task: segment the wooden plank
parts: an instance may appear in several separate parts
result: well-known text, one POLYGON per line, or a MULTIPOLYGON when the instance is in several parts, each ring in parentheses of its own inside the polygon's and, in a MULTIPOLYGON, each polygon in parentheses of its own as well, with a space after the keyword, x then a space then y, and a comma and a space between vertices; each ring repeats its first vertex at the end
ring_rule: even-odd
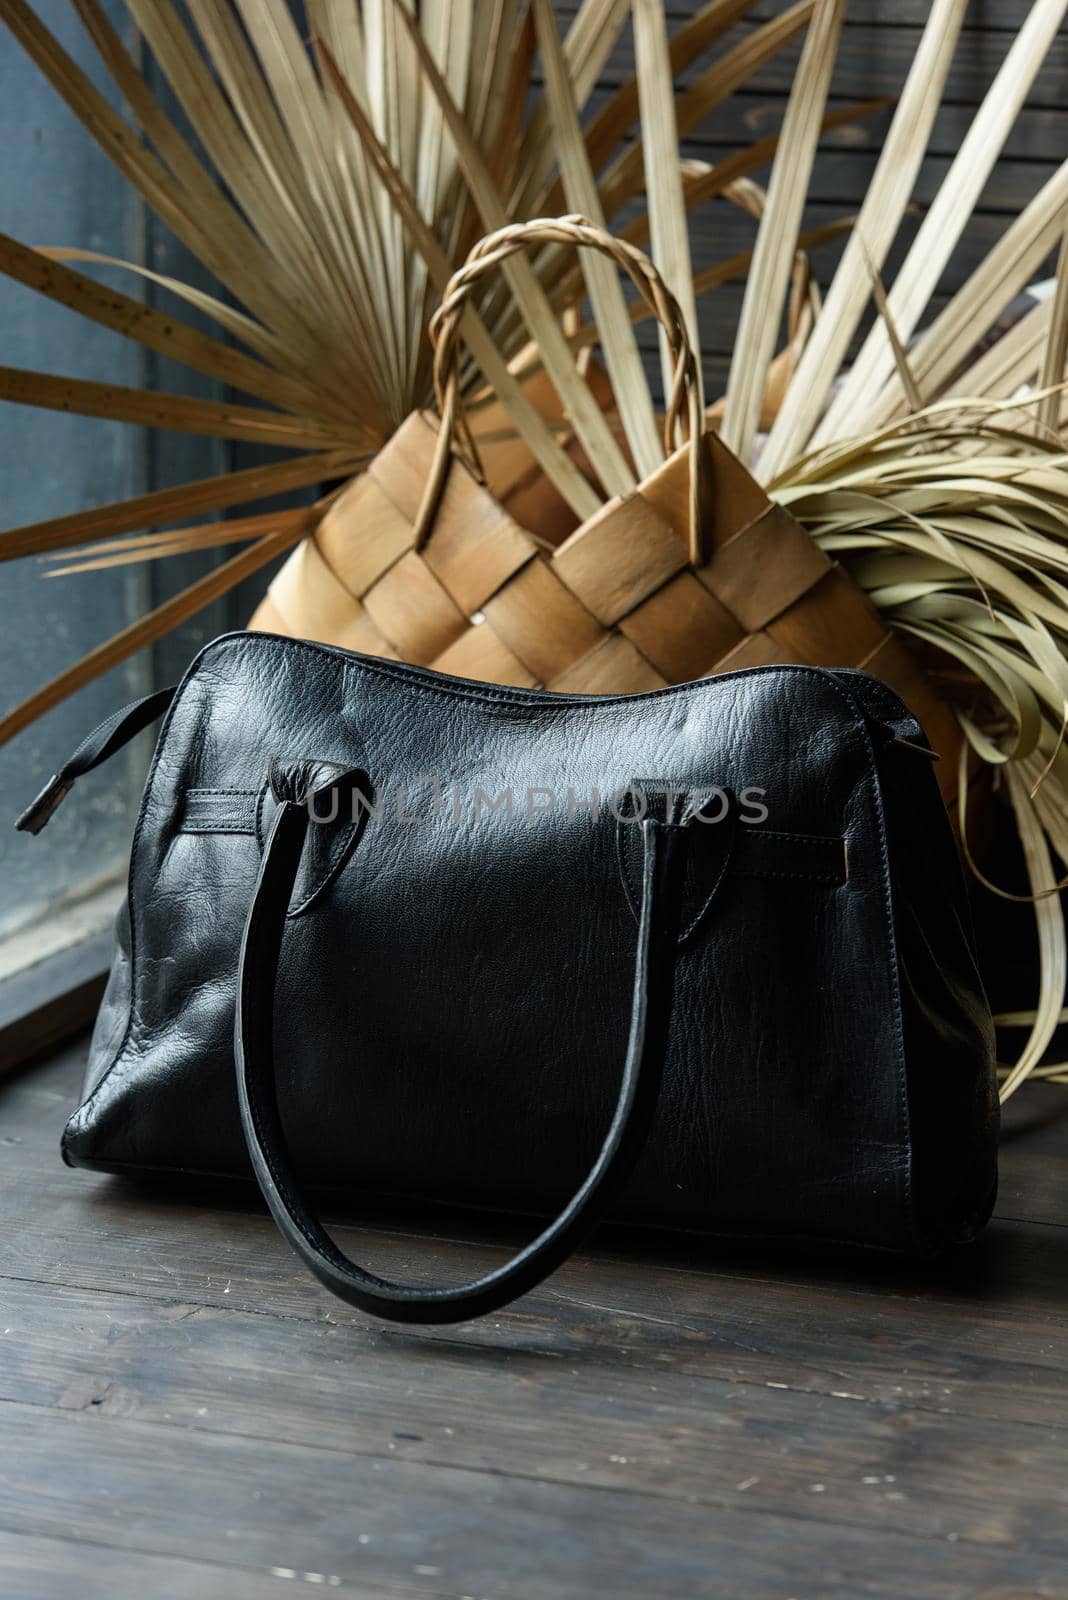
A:
MULTIPOLYGON (((7 1225, 0 1243, 0 1451, 19 1468, 0 1477, 0 1581, 15 1595, 28 1565, 34 1597, 215 1592, 242 1594, 281 1577, 365 1595, 493 1595, 496 1600, 555 1600, 580 1594, 776 1597, 799 1594, 798 1572, 819 1571, 821 1595, 837 1598, 1060 1593, 1068 1576, 1063 1474, 1066 1445, 1063 1266, 1068 1210, 1063 1139, 1068 1097, 1053 1088, 1013 1107, 1003 1190, 1014 1212, 1047 1220, 998 1223, 981 1247, 933 1264, 761 1254, 693 1238, 612 1233, 508 1312, 454 1329, 408 1330, 371 1323, 311 1282, 247 1193, 145 1189, 62 1169, 54 1147, 79 1083, 83 1049, 72 1050, 0 1092, 0 1201, 7 1225)), ((367 1226, 336 1231, 379 1269, 454 1279, 513 1247, 521 1225, 439 1216, 430 1230, 374 1215, 367 1226)))
MULTIPOLYGON (((922 25, 926 20, 929 9, 929 0, 850 0, 847 26, 876 25, 883 27, 899 27, 903 25, 922 25)), ((1014 30, 1025 20, 1032 0, 972 0, 964 27, 965 32, 1002 32, 1014 30)), ((785 0, 770 0, 755 6, 751 15, 759 20, 766 20, 784 9, 785 0)), ((675 4, 668 7, 669 16, 680 19, 690 13, 688 7, 675 4)))
MULTIPOLYGON (((726 1507, 670 1499, 651 1484, 649 1493, 540 1479, 519 1468, 514 1474, 428 1464, 399 1455, 374 1459, 312 1443, 287 1444, 96 1416, 96 1408, 62 1413, 11 1403, 0 1412, 0 1438, 9 1460, 17 1447, 19 1468, 0 1484, 0 1525, 36 1537, 66 1536, 176 1558, 194 1549, 200 1558, 365 1583, 407 1585, 413 1594, 492 1595, 498 1600, 547 1600, 599 1592, 645 1600, 651 1595, 782 1597, 796 1592, 798 1572, 821 1572, 820 1596, 976 1594, 1012 1584, 1012 1593, 1055 1591, 1066 1575, 1054 1516, 1041 1517, 1042 1536, 1034 1548, 1020 1542, 995 1505, 985 1507, 981 1524, 971 1529, 951 1502, 942 1523, 925 1538, 834 1521, 829 1509, 816 1518, 752 1510, 751 1489, 735 1488, 726 1507)), ((845 1469, 807 1482, 807 1505, 830 1507, 849 1479, 878 1478, 866 1488, 870 1504, 908 1505, 891 1499, 911 1458, 907 1443, 894 1460, 900 1472, 865 1472, 884 1463, 859 1457, 845 1469)), ((708 1452, 729 1467, 729 1453, 709 1430, 708 1452)), ((586 1442, 591 1461, 601 1452, 596 1432, 586 1442)), ((786 1468, 799 1440, 783 1439, 786 1468)), ((542 1422, 541 1438, 550 1450, 553 1427, 542 1422)), ((540 1365, 536 1350, 526 1360, 528 1374, 540 1365)), ((678 1422, 680 1436, 697 1419, 678 1422)))
MULTIPOLYGON (((501 1317, 420 1338, 505 1350, 525 1348, 532 1339, 563 1356, 641 1366, 762 1388, 769 1384, 832 1398, 841 1389, 872 1403, 1038 1423, 1064 1414, 1063 1230, 1000 1221, 980 1250, 931 1266, 800 1259, 681 1239, 629 1240, 609 1232, 546 1286, 501 1317)), ((149 1195, 85 1176, 34 1185, 29 1195, 3 1190, 8 1237, 0 1261, 0 1278, 80 1291, 133 1293, 142 1300, 216 1307, 295 1322, 361 1328, 369 1341, 395 1337, 338 1302, 308 1277, 263 1215, 221 1210, 213 1197, 149 1195)), ((486 1220, 424 1219, 421 1228, 372 1214, 363 1228, 337 1227, 338 1239, 375 1268, 449 1282, 496 1262, 530 1232, 486 1220)))
MULTIPOLYGON (((739 147, 776 132, 781 125, 786 101, 785 92, 742 91, 709 114, 686 142, 686 150, 705 160, 704 145, 739 147)), ((1063 106, 1044 107, 1028 105, 1021 110, 1003 148, 1001 162, 1035 163, 1051 171, 1068 151, 1068 113, 1063 106)), ((929 143, 929 155, 947 158, 954 156, 974 115, 975 104, 951 103, 939 106, 929 143)), ((879 152, 893 112, 889 109, 827 135, 821 149, 864 149, 879 152)), ((828 100, 828 110, 839 109, 852 98, 836 92, 828 100)))
MULTIPOLYGON (((833 207, 836 215, 845 215, 857 209, 866 192, 878 160, 878 150, 873 140, 864 149, 830 142, 818 151, 808 193, 810 203, 820 203, 833 207)), ((997 162, 981 198, 978 210, 985 214, 1000 212, 1015 216, 1048 180, 1056 164, 1050 160, 1025 159, 997 162)), ((924 161, 912 197, 913 204, 924 208, 930 204, 950 167, 949 155, 931 155, 924 161)), ((713 164, 728 158, 747 141, 743 139, 734 145, 688 141, 684 153, 713 164)), ((766 181, 767 168, 757 175, 759 181, 766 181)), ((1068 121, 1063 130, 1068 149, 1068 121)))
MULTIPOLYGON (((753 247, 757 221, 726 200, 716 200, 691 213, 691 240, 695 274, 753 247)), ((942 292, 959 288, 1005 231, 1009 219, 1003 214, 978 210, 972 217, 939 285, 942 292)), ((916 212, 904 216, 884 272, 890 283, 921 224, 923 214, 916 212)), ((806 228, 833 222, 850 213, 849 200, 836 203, 811 202, 805 207, 804 224, 806 228)), ((821 246, 812 255, 821 280, 831 272, 845 244, 840 238, 821 246)), ((728 285, 705 296, 712 301, 727 292, 728 285)))
MULTIPOLYGON (((998 1212, 1000 1216, 1063 1226, 1068 1222, 1068 1093, 1060 1085, 1034 1084, 1010 1100, 1003 1113, 998 1212)), ((1014 1059, 1008 1048, 1002 1051, 1005 1059, 1014 1059)), ((1008 1036, 1018 1043, 1019 1030, 1008 1036)))
MULTIPOLYGON (((865 24, 892 27, 924 24, 928 13, 930 0, 850 0, 846 24, 847 28, 865 24)), ((1003 32, 1015 29, 1024 21, 1030 9, 1031 0, 973 0, 963 31, 1003 32)), ((762 0, 748 15, 763 22, 779 14, 786 8, 788 0, 762 0)), ((695 6, 673 0, 664 8, 673 28, 692 15, 695 6)), ((575 8, 572 2, 556 6, 562 14, 571 14, 575 8)))
MULTIPOLYGON (((850 25, 844 29, 835 67, 833 87, 836 96, 859 99, 898 93, 916 52, 923 28, 917 24, 888 27, 850 25)), ((962 31, 946 81, 943 99, 959 103, 977 105, 1012 44, 1013 30, 995 31, 984 27, 962 31)), ((1062 107, 1068 67, 1068 34, 1062 30, 1052 44, 1027 100, 1030 106, 1062 107)), ((799 39, 767 62, 747 83, 747 91, 788 93, 800 51, 799 39)), ((633 41, 629 30, 624 30, 599 81, 599 89, 616 87, 634 73, 633 41)), ((723 43, 732 48, 761 25, 759 19, 738 22, 723 43)), ((714 57, 710 55, 701 58, 677 79, 683 86, 693 81, 714 57)), ((786 8, 785 2, 769 9, 777 14, 786 8)))
MULTIPOLYGON (((638 1490, 654 1475, 658 1495, 711 1505, 734 1504, 739 1475, 760 1477, 745 1506, 928 1535, 933 1507, 955 1513, 962 1528, 978 1529, 990 1511, 987 1469, 969 1466, 1005 1448, 1013 1456, 999 1510, 1018 1538, 1060 1549, 1068 1534, 1040 1524, 1055 1511, 1057 1466, 1068 1444, 1063 1382, 1052 1361, 1016 1362, 1017 1380, 1035 1406, 1025 1417, 999 1387, 1001 1406, 976 1413, 951 1383, 932 1383, 920 1404, 889 1391, 878 1400, 840 1375, 832 1388, 810 1387, 769 1375, 789 1371, 775 1357, 710 1366, 664 1360, 664 1329, 672 1326, 670 1297, 656 1339, 633 1336, 631 1319, 611 1304, 584 1305, 581 1292, 548 1297, 539 1317, 510 1312, 498 1320, 519 1320, 508 1341, 484 1337, 481 1324, 411 1341, 392 1329, 319 1317, 300 1326, 287 1318, 116 1293, 76 1291, 9 1282, 4 1285, 5 1366, 0 1376, 0 1400, 139 1423, 317 1446, 356 1455, 505 1473, 517 1471, 547 1481, 638 1490), (897 1479, 903 1499, 864 1482, 865 1462, 878 1462, 897 1479), (843 1480, 833 1500, 812 1501, 809 1484, 827 1471, 843 1480), (540 1359, 523 1374, 521 1331, 537 1339, 540 1359), (762 1428, 748 1438, 745 1419, 758 1414, 762 1428), (270 1398, 264 1396, 263 1372, 271 1373, 270 1398)), ((693 1344, 696 1328, 680 1322, 673 1338, 693 1344)))
MULTIPOLYGON (((833 1399, 837 1390, 857 1393, 870 1403, 1041 1423, 1063 1412, 1063 1228, 1004 1221, 992 1229, 981 1247, 929 1264, 858 1258, 780 1257, 682 1235, 647 1238, 606 1233, 595 1250, 502 1317, 421 1337, 506 1352, 531 1344, 587 1362, 655 1367, 657 1373, 754 1386, 783 1385, 833 1399)), ((276 1316, 298 1323, 352 1327, 373 1346, 391 1335, 337 1302, 307 1277, 245 1192, 144 1191, 59 1166, 58 1129, 76 1095, 77 1057, 67 1058, 8 1086, 3 1095, 4 1158, 0 1190, 7 1226, 0 1248, 0 1275, 80 1291, 121 1291, 141 1299, 276 1316)), ((366 1226, 339 1236, 386 1270, 420 1271, 445 1279, 485 1266, 524 1234, 521 1226, 439 1215, 414 1235, 410 1224, 371 1212, 366 1226)), ((1015 1211, 1027 1210, 1019 1190, 1036 1191, 1036 1171, 1051 1165, 1044 1215, 1065 1219, 1064 1155, 1055 1156, 1068 1114, 1068 1094, 1047 1111, 1036 1150, 1029 1131, 1008 1142, 1003 1186, 1015 1211)))
MULTIPOLYGON (((209 1596, 225 1596, 225 1600, 261 1600, 277 1586, 277 1576, 260 1565, 241 1567, 231 1561, 205 1562, 188 1552, 178 1557, 160 1557, 112 1547, 103 1542, 105 1530, 92 1543, 59 1535, 48 1539, 0 1530, 0 1592, 16 1600, 124 1600, 128 1597, 163 1597, 167 1600, 203 1600, 209 1596)), ((332 1600, 368 1596, 369 1592, 361 1583, 330 1585, 332 1600)), ((295 1580, 309 1581, 309 1574, 293 1574, 295 1580)))

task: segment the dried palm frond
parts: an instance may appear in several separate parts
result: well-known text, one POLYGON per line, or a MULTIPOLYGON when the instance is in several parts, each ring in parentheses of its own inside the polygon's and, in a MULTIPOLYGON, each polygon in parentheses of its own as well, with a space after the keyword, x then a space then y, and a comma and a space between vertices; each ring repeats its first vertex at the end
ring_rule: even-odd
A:
POLYGON ((781 149, 775 163, 749 275, 730 370, 722 430, 725 440, 743 459, 749 456, 757 430, 764 390, 773 354, 829 87, 844 13, 844 0, 819 0, 805 43, 784 120, 781 149))
MULTIPOLYGON (((682 307, 691 341, 699 349, 696 305, 682 176, 678 155, 678 129, 675 114, 670 49, 660 0, 634 0, 635 42, 646 190, 652 251, 663 279, 682 307)), ((658 333, 664 393, 669 392, 672 376, 671 356, 667 336, 662 328, 658 333)))
MULTIPOLYGON (((768 490, 797 517, 826 552, 845 564, 890 624, 949 666, 956 662, 964 671, 944 674, 944 685, 975 755, 998 773, 1015 815, 1024 851, 1040 937, 1041 993, 1024 1049, 1002 1085, 1006 1096, 1038 1065, 1053 1036, 1064 1000, 1068 947, 1051 854, 1068 865, 1068 467, 1068 450, 1055 434, 1035 434, 1032 413, 1042 391, 1027 409, 1017 401, 942 400, 867 434, 820 448, 784 469, 768 490)), ((959 793, 959 831, 968 849, 968 770, 964 762, 959 793)))
POLYGON ((816 424, 831 384, 839 371, 872 289, 871 270, 881 271, 909 201, 922 160, 962 24, 967 0, 935 0, 865 198, 854 236, 847 245, 825 303, 825 315, 821 317, 799 362, 797 383, 791 386, 772 426, 762 454, 762 471, 769 476, 791 459, 816 424))
POLYGON ((1055 433, 1059 426, 1062 397, 1059 386, 1068 362, 1068 228, 1061 239, 1058 262, 1055 293, 1050 312, 1050 323, 1046 341, 1039 385, 1046 393, 1038 412, 1038 425, 1048 433, 1055 433))
MULTIPOLYGON (((951 254, 973 212, 983 188, 1068 8, 1063 0, 1037 0, 1025 22, 1017 33, 928 211, 890 291, 889 305, 899 335, 910 340, 931 300, 951 254)), ((895 392, 895 361, 885 325, 877 321, 810 440, 821 444, 855 431, 876 414, 884 386, 895 392)), ((912 129, 911 146, 926 147, 927 129, 912 129)), ((982 331, 971 326, 972 343, 982 331)), ((801 448, 809 440, 796 441, 801 448)))
MULTIPOLYGON (((142 48, 131 49, 99 0, 71 0, 122 105, 117 110, 59 43, 30 0, 0 0, 0 20, 146 204, 220 284, 216 295, 65 241, 26 242, 0 237, 0 272, 216 382, 237 398, 210 400, 0 368, 0 398, 299 452, 253 474, 238 472, 0 534, 0 560, 106 544, 64 572, 158 557, 222 543, 225 526, 148 535, 146 530, 354 473, 412 410, 432 400, 426 323, 444 284, 477 236, 489 228, 570 205, 598 218, 641 198, 649 163, 671 165, 650 209, 654 252, 695 321, 676 140, 803 32, 817 0, 805 0, 748 33, 700 71, 675 104, 671 76, 697 64, 755 4, 755 0, 712 0, 668 38, 659 4, 643 2, 635 21, 639 67, 583 130, 581 119, 592 89, 631 12, 630 0, 584 0, 562 38, 548 0, 528 9, 516 0, 426 0, 416 11, 401 0, 306 0, 299 15, 283 0, 125 0, 142 48), (136 283, 162 287, 215 327, 212 333, 99 284, 90 273, 100 265, 128 267, 136 283), (152 91, 142 57, 147 49, 195 136, 188 138, 152 91), (650 140, 631 138, 640 109, 650 140)), ((535 260, 509 262, 507 290, 492 285, 465 316, 468 391, 489 383, 526 447, 579 519, 664 458, 627 304, 605 264, 584 262, 587 278, 552 250, 535 260), (589 388, 560 320, 589 291, 623 429, 623 441, 589 388), (533 340, 590 468, 582 471, 510 372, 533 340)), ((154 616, 97 651, 0 722, 0 742, 109 664, 158 637, 182 608, 154 616)), ((241 518, 242 562, 212 574, 212 593, 269 560, 288 524, 274 512, 241 518)), ((686 196, 689 207, 719 191, 711 184, 686 196)))

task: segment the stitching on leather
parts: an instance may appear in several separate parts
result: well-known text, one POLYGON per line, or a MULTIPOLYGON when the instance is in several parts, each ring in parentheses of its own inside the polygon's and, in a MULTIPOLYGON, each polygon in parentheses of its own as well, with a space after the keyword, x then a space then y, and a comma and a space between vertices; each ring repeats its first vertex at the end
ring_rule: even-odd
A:
POLYGON ((197 823, 184 822, 176 829, 177 833, 189 836, 233 836, 254 837, 253 828, 237 825, 226 825, 209 822, 197 823))
POLYGON ((263 816, 266 799, 269 791, 269 783, 265 782, 261 787, 255 815, 255 825, 257 842, 261 856, 265 848, 265 836, 263 824, 263 816))
MULTIPOLYGON (((302 914, 313 902, 339 871, 342 857, 349 848, 360 826, 360 817, 356 817, 332 848, 323 871, 318 880, 308 891, 298 904, 291 905, 287 913, 287 920, 291 920, 302 914)), ((262 856, 266 846, 266 838, 263 826, 263 812, 270 787, 268 782, 260 789, 255 818, 255 836, 262 856)))
POLYGON ((777 663, 742 669, 642 693, 605 696, 566 695, 543 691, 480 686, 458 679, 451 683, 428 681, 424 675, 431 670, 398 663, 394 664, 322 644, 262 632, 226 634, 204 646, 188 670, 191 676, 212 651, 229 645, 241 652, 267 644, 285 653, 304 653, 339 663, 346 675, 353 672, 391 679, 429 697, 447 697, 551 709, 555 706, 597 707, 612 704, 640 703, 661 698, 682 697, 742 678, 803 675, 818 677, 842 699, 855 716, 864 719, 864 707, 830 669, 803 664, 777 663))
POLYGON ((256 813, 259 798, 258 791, 246 789, 219 789, 191 788, 186 791, 176 834, 191 836, 213 836, 220 835, 256 837, 256 813), (234 807, 214 807, 207 803, 218 800, 231 801, 236 799, 246 802, 245 820, 228 820, 234 807), (248 805, 253 802, 252 815, 248 817, 248 805), (197 815, 198 808, 208 813, 197 815))
MULTIPOLYGON (((633 836, 629 831, 625 836, 621 830, 625 824, 617 817, 617 839, 616 856, 625 879, 624 886, 634 920, 640 924, 641 883, 634 876, 636 865, 625 841, 633 836)), ((702 922, 723 885, 731 864, 730 858, 721 866, 713 886, 687 925, 678 932, 676 943, 679 950, 687 943, 702 922)), ((654 779, 632 779, 627 792, 641 792, 644 786, 666 796, 668 791, 692 795, 693 785, 660 778, 654 779)), ((657 824, 664 830, 681 832, 688 828, 688 824, 664 820, 657 824)), ((730 857, 734 851, 734 841, 731 842, 730 857)))
POLYGON ((219 797, 228 797, 253 798, 257 791, 249 789, 225 788, 194 788, 185 791, 186 799, 197 799, 219 797))
MULTIPOLYGON (((902 1136, 901 1147, 904 1169, 904 1199, 908 1231, 915 1247, 921 1243, 916 1223, 912 1186, 912 1139, 907 1097, 907 1074, 904 1045, 903 1020, 900 993, 900 969, 893 906, 889 854, 881 780, 866 714, 858 699, 852 700, 860 715, 847 731, 847 737, 863 751, 867 774, 872 783, 873 805, 879 842, 883 892, 882 899, 889 946, 891 991, 897 1049, 898 1102, 902 1136)), ((844 686, 835 679, 837 686, 845 692, 844 686)), ((847 860, 849 846, 846 834, 847 860)))
POLYGON ((889 945, 891 991, 898 1073, 898 1105, 903 1133, 904 1175, 904 1199, 912 1240, 916 1246, 921 1246, 921 1236, 916 1215, 913 1188, 913 1145, 908 1090, 903 1014, 900 987, 900 961, 892 895, 893 891, 882 784, 874 754, 874 748, 866 723, 858 730, 867 747, 873 783, 874 808, 879 840, 880 862, 883 881, 883 907, 889 945))
POLYGON ((762 868, 758 866, 747 867, 739 866, 737 870, 741 876, 768 879, 797 880, 836 886, 844 884, 846 880, 844 874, 811 872, 796 870, 762 868))
POLYGON ((810 835, 799 833, 793 833, 787 830, 770 830, 758 825, 754 827, 751 836, 758 837, 767 837, 791 841, 791 845, 798 845, 816 848, 832 845, 844 845, 843 836, 827 835, 810 835))

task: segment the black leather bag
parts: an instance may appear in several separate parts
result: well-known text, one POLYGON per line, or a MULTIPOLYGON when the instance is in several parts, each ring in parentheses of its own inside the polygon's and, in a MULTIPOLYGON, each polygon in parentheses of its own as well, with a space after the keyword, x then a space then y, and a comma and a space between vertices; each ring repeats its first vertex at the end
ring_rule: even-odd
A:
POLYGON ((795 666, 760 668, 630 697, 573 697, 492 687, 293 640, 242 632, 207 646, 179 686, 125 709, 88 739, 19 821, 36 833, 75 780, 168 708, 138 821, 114 964, 92 1043, 84 1098, 63 1135, 67 1162, 113 1173, 255 1176, 285 1237, 328 1288, 365 1310, 403 1321, 447 1322, 493 1309, 534 1285, 563 1260, 601 1215, 760 1237, 848 1242, 890 1251, 927 1252, 971 1238, 989 1215, 995 1193, 997 1108, 991 1020, 974 960, 962 875, 922 730, 888 689, 867 675, 795 666), (501 1270, 459 1288, 388 1284, 346 1260, 316 1220, 304 1193, 334 1190, 525 1210, 555 1219, 501 1270))

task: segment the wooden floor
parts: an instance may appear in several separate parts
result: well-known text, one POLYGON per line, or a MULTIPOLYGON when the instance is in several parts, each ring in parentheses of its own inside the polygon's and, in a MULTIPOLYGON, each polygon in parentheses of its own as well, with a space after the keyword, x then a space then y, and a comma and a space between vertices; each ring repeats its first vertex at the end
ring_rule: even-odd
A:
MULTIPOLYGON (((811 1597, 996 1600, 1068 1596, 1068 1090, 1025 1091, 1014 1105, 1005 1142, 1000 1214, 982 1247, 932 1269, 792 1264, 709 1253, 704 1245, 607 1239, 510 1312, 463 1328, 425 1332, 371 1325, 310 1282, 263 1215, 211 1196, 196 1203, 63 1169, 56 1144, 82 1070, 78 1048, 0 1088, 0 1427, 0 1594, 6 1599, 273 1600, 329 1588, 341 1595, 583 1600, 589 1596, 806 1600, 811 1597)), ((459 1275, 495 1258, 503 1242, 488 1224, 437 1226, 432 1235, 377 1219, 359 1238, 366 1256, 385 1270, 459 1275)))

